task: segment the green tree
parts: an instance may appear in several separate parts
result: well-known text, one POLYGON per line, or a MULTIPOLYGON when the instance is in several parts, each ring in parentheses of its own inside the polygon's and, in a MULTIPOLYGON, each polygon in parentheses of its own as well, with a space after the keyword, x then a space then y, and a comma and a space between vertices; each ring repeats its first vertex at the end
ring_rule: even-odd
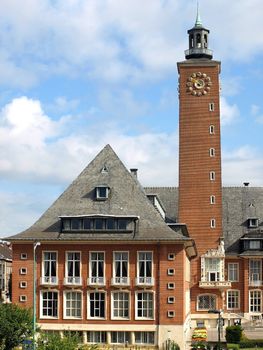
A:
POLYGON ((10 350, 22 343, 23 340, 31 337, 33 332, 32 313, 30 309, 22 308, 14 304, 0 304, 0 349, 10 350))
POLYGON ((79 337, 78 335, 74 335, 66 334, 62 339, 58 333, 43 333, 39 338, 37 344, 37 349, 40 350, 74 350, 78 349, 79 337))

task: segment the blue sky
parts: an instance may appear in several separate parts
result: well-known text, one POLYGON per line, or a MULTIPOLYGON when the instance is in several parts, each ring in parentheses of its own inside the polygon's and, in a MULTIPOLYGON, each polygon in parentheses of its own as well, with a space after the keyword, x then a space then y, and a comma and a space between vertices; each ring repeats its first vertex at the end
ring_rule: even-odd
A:
MULTIPOLYGON (((177 61, 184 60, 184 50, 188 48, 187 30, 194 25, 196 13, 196 0, 190 0, 66 0, 24 0, 21 7, 21 0, 1 0, 0 7, 0 220, 0 235, 5 236, 19 232, 33 223, 106 144, 110 143, 128 168, 139 168, 138 178, 144 186, 176 186, 178 178, 178 130, 177 61)), ((263 156, 262 152, 263 110, 262 88, 263 84, 263 2, 259 0, 199 0, 203 25, 210 29, 210 47, 214 52, 214 59, 222 61, 221 86, 222 153, 223 173, 223 185, 240 187, 245 180, 253 186, 263 186, 263 156)))

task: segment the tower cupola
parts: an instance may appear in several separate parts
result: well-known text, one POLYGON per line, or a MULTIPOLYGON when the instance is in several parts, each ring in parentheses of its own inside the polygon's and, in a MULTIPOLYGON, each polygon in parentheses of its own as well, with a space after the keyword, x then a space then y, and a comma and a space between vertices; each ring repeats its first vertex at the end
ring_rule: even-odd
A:
POLYGON ((197 15, 195 24, 193 28, 189 30, 188 29, 189 39, 189 49, 185 51, 185 58, 188 59, 198 59, 203 58, 208 59, 212 59, 213 55, 212 50, 208 50, 208 42, 209 30, 203 27, 201 20, 199 11, 199 7, 197 7, 197 15))

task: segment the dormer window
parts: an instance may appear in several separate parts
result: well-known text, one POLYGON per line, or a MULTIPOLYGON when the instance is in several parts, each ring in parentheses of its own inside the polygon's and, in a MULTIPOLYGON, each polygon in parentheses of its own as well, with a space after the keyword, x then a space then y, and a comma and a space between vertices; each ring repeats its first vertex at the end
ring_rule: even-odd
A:
POLYGON ((102 185, 97 187, 96 186, 95 193, 96 200, 104 200, 108 199, 109 195, 109 187, 107 186, 102 185))
POLYGON ((259 223, 259 219, 257 218, 248 218, 248 227, 251 228, 257 228, 259 223))

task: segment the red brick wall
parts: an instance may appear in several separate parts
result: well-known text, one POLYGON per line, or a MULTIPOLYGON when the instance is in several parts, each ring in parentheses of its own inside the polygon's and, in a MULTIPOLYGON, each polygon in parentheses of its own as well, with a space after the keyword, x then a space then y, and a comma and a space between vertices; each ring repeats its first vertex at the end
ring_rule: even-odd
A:
MULTIPOLYGON (((182 324, 185 318, 183 305, 185 304, 183 291, 184 281, 185 260, 186 258, 184 248, 182 244, 166 244, 162 245, 154 244, 141 245, 115 244, 69 244, 43 243, 36 249, 37 263, 37 295, 39 296, 40 291, 48 289, 40 285, 42 254, 43 251, 58 251, 58 275, 59 285, 48 288, 51 290, 59 290, 59 318, 54 320, 52 319, 41 319, 40 323, 62 323, 68 324, 77 323, 85 323, 112 324, 116 323, 131 324, 182 324), (135 286, 135 278, 137 275, 137 251, 153 251, 153 276, 155 279, 155 285, 151 288, 145 288, 155 292, 155 320, 137 321, 134 316, 135 312, 135 292, 144 289, 135 286), (72 289, 63 285, 63 280, 65 276, 65 251, 81 251, 81 273, 83 281, 83 286, 75 290, 82 290, 83 294, 83 320, 69 320, 63 319, 63 291, 72 289), (131 308, 130 313, 131 319, 127 321, 111 320, 111 292, 119 289, 110 285, 113 274, 113 268, 112 264, 114 251, 129 251, 129 266, 130 288, 123 288, 130 291, 131 308), (99 289, 107 291, 107 320, 87 320, 87 292, 95 289, 87 285, 87 279, 89 276, 89 251, 105 251, 105 260, 106 286, 99 289), (175 304, 167 304, 167 300, 168 296, 175 296, 175 304), (175 268, 175 275, 171 276, 167 275, 167 268, 175 268), (175 282, 175 289, 171 290, 167 289, 167 282, 175 282), (175 310, 175 318, 168 318, 167 315, 168 310, 175 310), (175 253, 175 260, 168 260, 168 253, 175 253)), ((33 244, 13 244, 13 302, 24 306, 33 307, 33 244), (19 288, 19 281, 27 281, 27 289, 22 289, 19 288), (20 267, 27 267, 27 274, 23 276, 19 274, 20 267), (19 302, 19 295, 27 295, 27 303, 19 302), (21 253, 27 253, 28 259, 23 261, 20 258, 21 253)), ((39 310, 37 306, 37 318, 39 319, 39 310)), ((37 305, 39 305, 39 299, 37 296, 37 305)))
MULTIPOLYGON (((219 243, 219 239, 222 235, 222 201, 221 178, 221 158, 220 135, 219 87, 219 64, 216 62, 197 62, 194 64, 184 63, 179 63, 178 67, 180 76, 179 85, 180 98, 179 147, 179 221, 187 224, 188 229, 191 237, 195 240, 199 257, 194 260, 191 267, 192 279, 191 299, 192 311, 196 311, 196 299, 198 294, 207 292, 211 293, 211 290, 206 291, 197 287, 200 280, 200 255, 204 254, 209 248, 217 248, 219 243), (195 72, 205 73, 211 78, 212 84, 209 94, 198 97, 190 94, 187 90, 186 86, 188 77, 195 72), (210 228, 210 219, 216 219, 216 228, 210 228), (215 181, 211 181, 209 177, 210 171, 215 171, 215 181), (209 148, 215 148, 215 157, 210 157, 209 152, 209 148), (210 196, 215 194, 216 200, 215 204, 210 204, 210 196), (214 125, 215 131, 213 135, 209 133, 209 129, 210 125, 214 125), (214 103, 215 109, 213 112, 209 111, 209 103, 214 103)), ((215 293, 220 297, 220 292, 215 293)))

